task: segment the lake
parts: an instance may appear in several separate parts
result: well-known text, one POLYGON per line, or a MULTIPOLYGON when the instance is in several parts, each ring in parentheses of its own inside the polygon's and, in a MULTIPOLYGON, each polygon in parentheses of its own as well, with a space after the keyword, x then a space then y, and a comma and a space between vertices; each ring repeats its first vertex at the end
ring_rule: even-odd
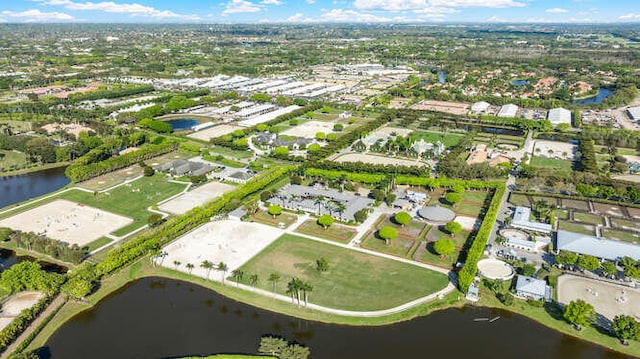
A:
POLYGON ((586 98, 577 100, 571 101, 572 104, 587 105, 592 104, 599 103, 603 102, 605 98, 614 93, 612 92, 614 91, 604 88, 600 88, 596 96, 586 98))
POLYGON ((58 167, 29 173, 12 176, 0 176, 0 208, 13 204, 25 201, 57 190, 69 184, 70 180, 64 175, 65 167, 58 167))
POLYGON ((529 82, 526 80, 512 80, 510 83, 515 86, 524 86, 528 85, 529 82))
POLYGON ((438 79, 439 83, 445 83, 446 79, 446 72, 441 70, 438 73, 438 79))
POLYGON ((130 284, 105 299, 92 309, 79 314, 60 328, 40 351, 43 358, 106 358, 161 358, 222 353, 256 353, 260 338, 265 335, 277 335, 310 347, 313 358, 344 359, 363 358, 371 359, 408 358, 509 358, 584 359, 599 358, 620 359, 624 356, 551 330, 524 317, 500 310, 470 307, 435 312, 428 316, 397 324, 374 327, 341 326, 308 321, 270 312, 228 299, 208 289, 184 282, 159 278, 145 278, 130 284), (474 322, 473 318, 497 316, 501 318, 494 322, 474 322))
POLYGON ((180 131, 191 130, 192 128, 200 123, 200 121, 196 119, 190 119, 187 118, 183 119, 177 119, 166 121, 168 123, 172 126, 172 130, 175 131, 180 131))
MULTIPOLYGON (((34 257, 26 256, 17 256, 15 252, 11 250, 0 248, 0 272, 5 270, 18 263, 25 261, 36 261, 34 257)), ((67 273, 68 268, 60 265, 48 262, 42 261, 37 261, 41 266, 44 271, 51 272, 62 274, 67 273)))

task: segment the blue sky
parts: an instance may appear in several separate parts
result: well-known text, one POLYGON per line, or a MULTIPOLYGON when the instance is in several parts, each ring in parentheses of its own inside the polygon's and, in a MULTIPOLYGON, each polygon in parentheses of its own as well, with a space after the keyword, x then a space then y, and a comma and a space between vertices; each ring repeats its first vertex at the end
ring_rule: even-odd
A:
POLYGON ((271 22, 278 23, 359 22, 369 23, 432 22, 505 22, 530 23, 559 22, 595 23, 624 22, 640 22, 640 0, 222 0, 90 0, 0 0, 0 22, 18 23, 23 22, 76 22, 93 23, 97 22, 164 23, 252 23, 271 22))

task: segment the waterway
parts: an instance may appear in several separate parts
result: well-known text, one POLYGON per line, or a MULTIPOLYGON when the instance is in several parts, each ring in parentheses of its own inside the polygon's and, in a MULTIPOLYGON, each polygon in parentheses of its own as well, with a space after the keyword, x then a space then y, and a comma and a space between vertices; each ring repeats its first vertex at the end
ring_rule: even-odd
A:
POLYGON ((185 118, 183 119, 176 119, 167 121, 172 127, 173 132, 174 131, 178 131, 191 130, 192 128, 200 123, 200 121, 196 119, 191 119, 185 118))
POLYGON ((69 184, 70 180, 64 175, 65 167, 59 167, 13 176, 0 176, 0 208, 34 198, 57 190, 69 184))
POLYGON ((571 103, 573 104, 584 105, 599 103, 603 102, 605 98, 614 93, 612 92, 614 91, 604 88, 600 88, 596 96, 586 98, 572 101, 571 103))
MULTIPOLYGON (((25 261, 36 261, 35 257, 25 256, 17 256, 15 252, 11 250, 0 248, 0 272, 8 269, 12 266, 18 263, 25 261)), ((43 261, 37 261, 41 266, 42 269, 48 272, 52 272, 62 274, 67 273, 68 269, 67 267, 52 263, 43 261)))
POLYGON ((446 72, 442 70, 441 69, 438 73, 438 79, 439 83, 445 83, 446 81, 446 72))
POLYGON ((500 310, 470 307, 440 311, 425 317, 387 326, 371 327, 339 326, 308 321, 270 312, 228 299, 208 289, 180 281, 157 278, 145 278, 131 284, 109 296, 92 309, 79 314, 60 328, 40 351, 41 357, 70 359, 79 358, 162 358, 223 353, 256 353, 260 337, 267 335, 277 335, 292 341, 296 341, 311 348, 312 358, 348 359, 359 358, 470 358, 621 359, 625 356, 554 331, 524 317, 500 310), (495 322, 475 322, 476 317, 493 318, 500 316, 495 322))

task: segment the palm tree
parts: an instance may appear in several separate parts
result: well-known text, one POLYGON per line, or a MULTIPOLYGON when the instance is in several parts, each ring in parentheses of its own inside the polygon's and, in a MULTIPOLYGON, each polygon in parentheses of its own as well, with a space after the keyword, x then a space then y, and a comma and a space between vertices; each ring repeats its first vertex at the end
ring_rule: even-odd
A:
POLYGON ((272 283, 273 291, 273 292, 275 295, 277 283, 281 277, 280 276, 278 273, 271 273, 268 278, 268 281, 272 283))
POLYGON ((299 291, 299 287, 300 281, 296 278, 292 278, 292 280, 288 282, 287 286, 287 290, 286 293, 291 295, 292 299, 292 303, 296 302, 294 301, 295 297, 297 297, 298 303, 298 307, 300 303, 299 291))
POLYGON ((221 272, 222 272, 222 283, 224 286, 226 274, 227 273, 229 269, 227 265, 223 262, 220 262, 217 266, 217 270, 221 272))
POLYGON ((207 260, 204 260, 199 266, 207 270, 207 279, 209 279, 210 273, 214 266, 213 263, 207 260))
POLYGON ((156 259, 161 256, 161 251, 158 249, 152 250, 150 258, 152 266, 155 267, 157 266, 155 259, 156 259))
POLYGON ((343 221, 343 216, 342 218, 343 213, 346 208, 346 206, 342 203, 337 203, 336 207, 336 211, 338 211, 340 215, 340 221, 343 221))
POLYGON ((310 284, 306 282, 302 282, 301 285, 300 289, 303 291, 304 295, 305 308, 307 305, 308 307, 308 293, 312 291, 313 290, 313 286, 310 284))
POLYGON ((320 205, 324 202, 324 196, 320 195, 321 196, 317 196, 315 200, 315 204, 319 205, 318 206, 318 216, 320 215, 321 207, 320 205))
POLYGON ((252 286, 256 286, 258 284, 259 278, 258 274, 251 274, 249 278, 249 284, 252 286))
POLYGON ((243 279, 244 275, 244 271, 243 271, 239 269, 236 269, 232 271, 232 277, 236 282, 237 286, 239 286, 240 281, 243 279))
POLYGON ((189 274, 191 274, 192 270, 194 267, 195 266, 191 263, 187 263, 186 266, 187 270, 188 268, 189 274))
POLYGON ((176 271, 178 267, 181 263, 180 261, 176 260, 174 260, 173 263, 175 266, 176 271))

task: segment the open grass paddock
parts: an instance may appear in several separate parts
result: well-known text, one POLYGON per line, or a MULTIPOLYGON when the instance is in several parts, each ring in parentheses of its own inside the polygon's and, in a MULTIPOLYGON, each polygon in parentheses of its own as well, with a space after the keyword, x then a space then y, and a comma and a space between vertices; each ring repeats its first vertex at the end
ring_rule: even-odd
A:
POLYGON ((267 279, 271 273, 278 273, 282 277, 277 284, 276 292, 285 295, 287 284, 294 276, 314 286, 309 296, 309 301, 315 304, 338 309, 362 311, 381 310, 391 308, 427 295, 443 289, 448 283, 447 277, 443 274, 412 265, 292 235, 285 234, 241 267, 247 280, 249 274, 259 274, 258 287, 271 291, 273 286, 267 279), (323 273, 317 272, 315 261, 323 256, 329 263, 329 270, 323 273))

